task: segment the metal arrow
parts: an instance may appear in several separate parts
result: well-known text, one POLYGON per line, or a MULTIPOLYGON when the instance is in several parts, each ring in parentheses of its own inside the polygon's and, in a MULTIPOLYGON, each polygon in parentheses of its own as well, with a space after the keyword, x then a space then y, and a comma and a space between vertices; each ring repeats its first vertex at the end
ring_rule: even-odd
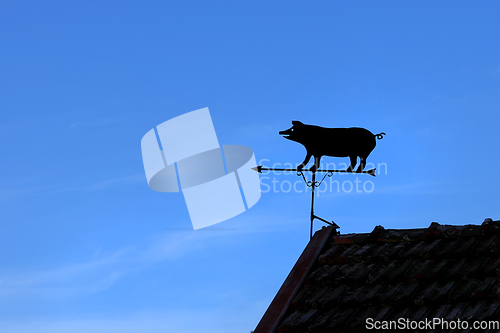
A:
POLYGON ((267 168, 262 166, 264 165, 262 165, 251 168, 255 171, 262 173, 262 171, 287 171, 302 172, 306 171, 316 173, 314 172, 336 173, 362 173, 370 175, 375 177, 376 175, 376 168, 364 171, 357 172, 357 171, 338 170, 332 169, 333 170, 322 169, 318 169, 314 171, 310 169, 304 169, 300 170, 296 169, 278 168, 267 168))

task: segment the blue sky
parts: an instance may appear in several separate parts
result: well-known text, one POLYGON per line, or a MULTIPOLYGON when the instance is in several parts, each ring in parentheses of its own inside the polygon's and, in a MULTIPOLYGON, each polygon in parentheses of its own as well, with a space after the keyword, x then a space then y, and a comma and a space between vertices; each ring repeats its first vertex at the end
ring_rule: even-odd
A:
MULTIPOLYGON (((269 175, 261 182, 278 190, 263 193, 260 201, 247 212, 215 226, 193 232, 182 194, 154 192, 148 188, 141 159, 140 140, 147 131, 170 118, 208 106, 221 144, 240 144, 252 147, 258 160, 270 166, 276 163, 301 163, 305 153, 304 148, 277 135, 295 120, 328 127, 363 127, 386 134, 367 161, 386 166, 376 178, 358 176, 360 182, 373 181, 373 192, 335 191, 328 179, 317 201, 316 214, 340 224, 342 233, 371 232, 376 225, 392 228, 424 228, 434 221, 444 224, 478 224, 488 217, 500 220, 498 160, 500 109, 500 4, 496 1, 249 1, 88 1, 81 3, 62 1, 3 1, 0 7, 1 180, 0 185, 0 331, 8 333, 105 332, 249 333, 254 328, 309 240, 309 194, 284 191, 300 178, 293 175, 269 175)), ((354 182, 357 175, 335 175, 331 180, 354 182)), ((345 158, 323 158, 323 163, 347 163, 345 158)))

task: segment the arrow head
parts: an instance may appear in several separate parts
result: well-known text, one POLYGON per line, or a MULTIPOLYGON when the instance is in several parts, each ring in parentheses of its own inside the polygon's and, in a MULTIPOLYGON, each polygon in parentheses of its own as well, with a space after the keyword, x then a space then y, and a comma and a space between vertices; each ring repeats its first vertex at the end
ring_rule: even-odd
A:
POLYGON ((252 166, 252 170, 256 171, 260 173, 262 173, 262 165, 259 166, 253 167, 252 166))
POLYGON ((366 173, 370 175, 375 177, 376 175, 376 169, 369 169, 371 170, 367 170, 366 173))

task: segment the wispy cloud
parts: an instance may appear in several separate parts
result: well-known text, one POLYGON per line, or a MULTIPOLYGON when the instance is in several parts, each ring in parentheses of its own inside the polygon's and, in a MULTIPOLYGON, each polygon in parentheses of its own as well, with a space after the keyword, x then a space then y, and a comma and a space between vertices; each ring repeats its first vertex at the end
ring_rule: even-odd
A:
POLYGON ((138 182, 145 182, 145 177, 143 173, 138 174, 130 175, 128 176, 115 178, 89 184, 85 184, 72 186, 56 185, 32 187, 16 188, 10 188, 0 189, 0 202, 22 199, 30 196, 47 195, 77 191, 94 191, 103 190, 116 185, 125 184, 132 184, 138 182))
POLYGON ((417 136, 426 138, 431 139, 435 139, 437 138, 442 139, 449 138, 453 138, 455 135, 456 126, 453 124, 448 124, 445 126, 440 126, 438 129, 437 127, 433 125, 428 125, 430 126, 423 127, 415 131, 415 133, 417 136))
POLYGON ((2 202, 19 199, 20 198, 35 194, 43 188, 16 188, 0 189, 0 202, 2 202))
POLYGON ((376 194, 421 194, 442 194, 454 191, 448 187, 445 187, 446 182, 417 182, 415 183, 405 183, 394 185, 389 185, 377 187, 376 194), (446 188, 446 190, 442 189, 446 188))
POLYGON ((163 333, 167 332, 190 333, 250 333, 255 327, 262 314, 262 309, 251 304, 242 309, 200 309, 134 313, 126 316, 111 318, 91 318, 59 320, 55 319, 48 319, 17 322, 0 322, 0 331, 4 333, 24 333, 28 332, 47 333, 89 333, 107 333, 111 332, 130 333, 163 333))
POLYGON ((125 120, 125 118, 100 118, 102 119, 98 119, 86 121, 74 122, 69 125, 70 128, 85 127, 103 126, 107 125, 121 122, 125 120))
POLYGON ((122 277, 134 271, 143 269, 160 261, 177 258, 202 246, 202 239, 212 237, 211 233, 194 233, 179 233, 164 235, 151 239, 143 240, 143 244, 122 248, 104 255, 96 255, 87 261, 71 262, 60 267, 50 268, 43 270, 29 270, 22 272, 15 272, 4 269, 0 271, 0 295, 8 295, 25 294, 45 296, 69 297, 81 294, 90 294, 106 290, 122 277))
POLYGON ((70 263, 61 267, 38 271, 28 271, 24 273, 4 271, 0 273, 0 294, 12 296, 18 294, 42 295, 63 296, 71 296, 77 294, 87 294, 107 289, 115 281, 126 272, 120 265, 125 251, 121 250, 112 254, 99 258, 83 262, 70 263))
POLYGON ((136 174, 128 176, 116 178, 84 186, 83 185, 83 189, 90 191, 93 191, 107 188, 114 185, 128 183, 132 183, 140 181, 144 181, 144 183, 146 179, 144 173, 139 173, 141 174, 136 174))

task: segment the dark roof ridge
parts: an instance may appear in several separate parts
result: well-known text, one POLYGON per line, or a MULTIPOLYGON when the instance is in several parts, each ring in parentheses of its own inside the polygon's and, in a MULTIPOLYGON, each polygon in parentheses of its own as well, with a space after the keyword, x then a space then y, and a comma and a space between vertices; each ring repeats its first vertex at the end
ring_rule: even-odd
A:
POLYGON ((440 224, 436 222, 432 222, 428 228, 404 229, 386 229, 382 226, 376 226, 371 233, 356 233, 333 235, 331 237, 331 242, 342 244, 376 242, 390 242, 413 241, 447 238, 466 238, 486 234, 500 234, 500 221, 494 221, 488 218, 480 225, 469 224, 465 225, 456 225, 440 224))

